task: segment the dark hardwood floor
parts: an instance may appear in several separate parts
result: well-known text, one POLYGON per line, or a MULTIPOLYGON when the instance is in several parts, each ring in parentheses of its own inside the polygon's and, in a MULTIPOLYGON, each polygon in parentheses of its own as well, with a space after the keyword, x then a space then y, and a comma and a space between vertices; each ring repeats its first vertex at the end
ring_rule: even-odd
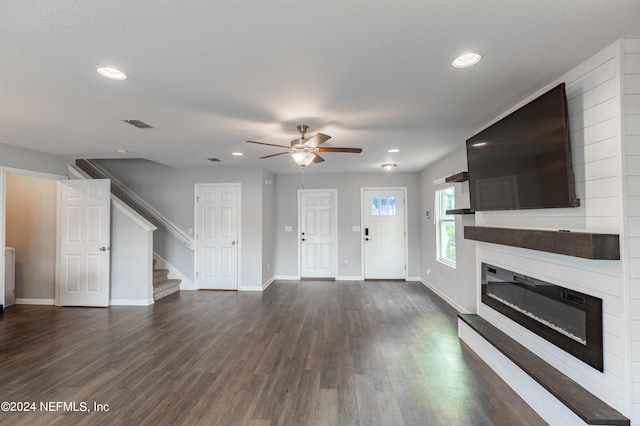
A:
POLYGON ((0 401, 36 402, 35 412, 0 412, 0 424, 23 425, 295 425, 537 425, 545 423, 472 352, 457 339, 456 311, 419 283, 302 281, 273 283, 264 293, 245 293, 202 291, 174 294, 149 307, 70 308, 21 305, 7 308, 0 318, 0 401), (107 412, 94 412, 94 403, 109 405, 107 412), (74 406, 55 406, 55 402, 75 403, 76 411, 64 411, 74 406), (41 401, 52 411, 42 411, 41 401))

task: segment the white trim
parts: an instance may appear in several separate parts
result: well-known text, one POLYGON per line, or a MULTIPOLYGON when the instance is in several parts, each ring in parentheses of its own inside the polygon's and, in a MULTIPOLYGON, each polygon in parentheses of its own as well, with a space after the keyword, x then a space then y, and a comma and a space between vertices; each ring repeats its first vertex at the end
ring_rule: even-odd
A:
POLYGON ((302 278, 298 275, 275 275, 274 278, 276 280, 294 281, 298 281, 302 278))
POLYGON ((361 205, 361 220, 360 224, 361 234, 361 275, 364 279, 366 278, 365 269, 365 243, 362 232, 363 232, 364 220, 365 213, 364 196, 365 191, 403 190, 404 214, 404 258, 405 270, 402 278, 406 279, 409 267, 408 256, 408 219, 409 201, 407 195, 407 187, 360 187, 361 197, 360 196, 361 205))
POLYGON ((111 202, 113 206, 114 206, 132 220, 136 223, 144 230, 148 232, 152 232, 158 229, 157 227, 147 220, 121 200, 115 195, 111 194, 111 202))
POLYGON ((365 279, 361 276, 338 276, 334 279, 336 279, 336 281, 362 281, 365 279))
POLYGON ((406 281, 411 282, 422 282, 422 281, 421 277, 408 277, 407 276, 406 281))
MULTIPOLYGON (((236 197, 237 217, 237 253, 236 290, 251 291, 258 291, 256 290, 245 290, 248 288, 260 288, 255 286, 246 287, 242 287, 242 252, 243 244, 241 231, 242 217, 241 198, 242 200, 242 183, 195 183, 194 186, 193 210, 194 216, 194 235, 198 234, 197 207, 198 188, 202 186, 217 187, 235 187, 237 191, 236 197)), ((192 285, 194 290, 198 290, 197 278, 198 266, 198 240, 194 238, 194 243, 192 247, 194 254, 194 268, 193 273, 194 279, 192 285)))
POLYGON ((460 313, 470 313, 456 302, 445 294, 432 285, 427 281, 423 279, 418 279, 417 281, 421 282, 423 285, 433 292, 460 313))
POLYGON ((153 252, 153 258, 156 262, 158 269, 165 269, 170 270, 168 274, 173 278, 181 280, 180 286, 180 290, 196 290, 194 282, 188 278, 180 271, 158 254, 155 252, 153 252))
POLYGON ((27 298, 16 298, 15 304, 18 305, 54 305, 54 299, 47 299, 27 298))
POLYGON ((68 174, 69 178, 74 179, 91 179, 91 177, 85 172, 74 165, 68 164, 67 167, 68 174))
POLYGON ((261 292, 263 291, 263 287, 259 286, 239 286, 237 290, 239 291, 254 292, 261 292))
POLYGON ((151 305, 156 302, 152 298, 147 300, 143 299, 110 299, 109 306, 147 306, 151 305))
POLYGON ((265 290, 275 281, 275 277, 273 275, 271 278, 266 281, 263 285, 263 290, 265 290))
POLYGON ((302 277, 302 266, 301 237, 300 232, 302 220, 301 216, 302 212, 301 205, 301 194, 305 192, 309 193, 316 192, 329 192, 333 193, 332 217, 333 223, 332 232, 333 260, 332 271, 334 276, 328 277, 309 277, 312 278, 335 278, 337 275, 339 267, 338 260, 338 243, 339 239, 338 230, 338 189, 297 189, 297 215, 298 219, 297 228, 298 250, 297 260, 298 264, 297 268, 298 276, 302 277))

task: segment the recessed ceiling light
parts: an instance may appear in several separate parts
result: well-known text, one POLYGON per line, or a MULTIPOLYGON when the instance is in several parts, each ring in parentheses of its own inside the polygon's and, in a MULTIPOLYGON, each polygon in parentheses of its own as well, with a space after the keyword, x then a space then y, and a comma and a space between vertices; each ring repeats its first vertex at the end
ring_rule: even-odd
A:
POLYGON ((389 149, 388 152, 391 153, 396 153, 400 151, 400 150, 396 148, 391 148, 393 149, 389 149))
POLYGON ((482 58, 480 54, 476 53, 466 53, 457 57, 452 63, 453 66, 457 68, 464 68, 472 66, 478 63, 482 58))
POLYGON ((127 75, 121 71, 115 68, 109 67, 99 67, 101 68, 97 68, 97 72, 104 77, 115 80, 125 80, 127 77, 127 75))
POLYGON ((235 156, 243 156, 243 153, 239 152, 233 152, 232 155, 235 156))
POLYGON ((127 154, 128 152, 128 151, 124 149, 119 148, 114 150, 116 151, 116 152, 120 154, 127 154))
POLYGON ((390 171, 394 169, 397 165, 394 163, 385 163, 387 164, 382 164, 381 167, 386 171, 390 171))

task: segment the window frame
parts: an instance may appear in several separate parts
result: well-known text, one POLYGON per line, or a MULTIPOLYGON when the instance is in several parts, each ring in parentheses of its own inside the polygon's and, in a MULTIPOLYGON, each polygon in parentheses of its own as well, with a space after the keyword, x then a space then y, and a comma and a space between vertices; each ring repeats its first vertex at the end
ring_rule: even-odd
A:
POLYGON ((455 242, 456 238, 456 231, 455 216, 446 214, 446 209, 444 199, 444 191, 451 189, 453 192, 453 205, 449 208, 454 209, 455 205, 456 192, 454 183, 448 183, 450 184, 438 185, 435 189, 435 211, 434 220, 436 227, 436 260, 441 263, 455 269, 457 261, 457 250, 455 242), (453 225, 454 254, 453 252, 454 261, 444 255, 442 242, 445 224, 448 223, 453 225))

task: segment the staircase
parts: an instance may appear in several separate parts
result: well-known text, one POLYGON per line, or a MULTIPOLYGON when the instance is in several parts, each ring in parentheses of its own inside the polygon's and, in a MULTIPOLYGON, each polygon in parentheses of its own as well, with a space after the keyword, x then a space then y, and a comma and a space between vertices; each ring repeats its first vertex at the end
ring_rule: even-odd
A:
POLYGON ((156 269, 156 261, 154 258, 153 263, 153 297, 155 302, 174 293, 179 292, 181 280, 179 279, 169 279, 168 277, 169 269, 156 269))

